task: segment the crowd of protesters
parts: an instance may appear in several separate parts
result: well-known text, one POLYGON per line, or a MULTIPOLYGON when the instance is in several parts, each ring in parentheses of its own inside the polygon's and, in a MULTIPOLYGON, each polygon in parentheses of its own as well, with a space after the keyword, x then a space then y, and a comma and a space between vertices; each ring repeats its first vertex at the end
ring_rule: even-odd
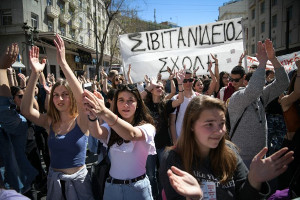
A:
MULTIPOLYGON (((131 66, 126 74, 120 74, 114 69, 107 73, 102 70, 99 80, 97 76, 90 79, 83 75, 76 77, 66 61, 64 41, 57 34, 54 41, 57 54, 57 62, 62 70, 65 78, 56 80, 53 74, 44 75, 45 59, 39 61, 39 48, 35 46, 31 48, 29 57, 31 72, 29 78, 21 73, 17 74, 11 66, 16 60, 19 51, 18 44, 13 44, 1 55, 0 62, 0 199, 38 199, 34 192, 38 190, 47 194, 47 199, 98 199, 93 195, 91 178, 85 163, 87 148, 99 155, 98 162, 102 160, 103 154, 107 149, 111 164, 103 196, 104 200, 133 199, 169 199, 276 199, 276 190, 287 191, 287 196, 299 197, 299 188, 291 188, 291 182, 300 177, 299 154, 300 114, 300 73, 298 69, 287 73, 276 57, 274 48, 271 41, 258 42, 256 56, 260 64, 251 66, 248 73, 241 65, 246 53, 242 54, 236 66, 232 66, 231 72, 219 72, 218 59, 216 55, 211 54, 213 61, 208 64, 209 75, 197 75, 198 70, 182 69, 176 72, 168 68, 169 78, 164 80, 159 72, 156 78, 151 79, 144 75, 144 82, 133 83, 131 76, 131 66), (273 64, 274 70, 265 69, 268 60, 273 64)), ((300 59, 295 65, 300 68, 300 59)))

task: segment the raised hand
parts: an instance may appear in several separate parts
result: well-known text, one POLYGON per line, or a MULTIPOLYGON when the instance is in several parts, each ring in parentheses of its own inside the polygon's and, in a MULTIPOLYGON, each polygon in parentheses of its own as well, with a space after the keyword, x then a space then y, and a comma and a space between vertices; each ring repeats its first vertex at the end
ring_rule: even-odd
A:
POLYGON ((268 60, 268 56, 265 48, 265 44, 263 44, 260 40, 257 45, 257 51, 256 56, 258 60, 261 67, 265 67, 268 60))
POLYGON ((65 54, 65 47, 64 42, 60 36, 58 35, 60 34, 56 34, 56 36, 54 40, 54 43, 56 47, 57 51, 57 61, 60 66, 62 66, 66 63, 65 54))
POLYGON ((182 84, 185 77, 185 70, 181 69, 183 70, 181 70, 176 73, 176 77, 178 84, 182 84))
POLYGON ((211 71, 212 66, 212 62, 210 61, 209 60, 208 71, 211 71))
POLYGON ((34 46, 30 49, 29 54, 30 54, 29 57, 30 64, 33 71, 37 73, 42 72, 44 68, 46 63, 46 59, 43 59, 41 64, 39 61, 39 48, 36 46, 34 46))
POLYGON ((50 94, 51 92, 52 86, 47 86, 49 85, 45 84, 43 86, 47 94, 50 94))
POLYGON ((269 60, 271 60, 275 58, 275 49, 273 47, 272 41, 270 39, 266 39, 265 42, 265 47, 267 54, 269 60))
POLYGON ((198 182, 193 176, 188 173, 177 168, 173 166, 167 172, 170 182, 171 185, 177 193, 183 196, 193 199, 200 199, 203 197, 203 193, 198 182))
POLYGON ((16 60, 17 57, 19 53, 19 48, 17 43, 13 43, 13 44, 10 45, 12 46, 8 46, 4 54, 1 56, 0 61, 0 68, 2 69, 6 69, 12 66, 12 65, 16 60))
POLYGON ((250 169, 249 171, 248 178, 251 185, 254 186, 260 183, 271 180, 276 177, 283 173, 287 168, 288 164, 293 161, 293 153, 295 153, 291 151, 287 153, 288 149, 287 147, 281 149, 270 156, 266 158, 263 158, 267 152, 269 150, 265 147, 254 157, 250 165, 250 169))
POLYGON ((150 83, 150 80, 148 76, 146 75, 145 74, 144 79, 147 84, 150 83))
POLYGON ((84 90, 83 95, 83 101, 84 107, 86 111, 86 113, 94 118, 99 115, 101 115, 106 108, 104 103, 104 99, 101 94, 96 96, 98 96, 97 98, 94 94, 87 90, 84 90))
POLYGON ((128 77, 129 76, 131 72, 131 64, 129 64, 127 75, 128 73, 128 77))
POLYGON ((20 73, 18 73, 18 77, 20 78, 20 84, 21 88, 26 87, 26 78, 24 74, 20 73))
POLYGON ((217 65, 218 61, 218 58, 212 54, 210 54, 212 58, 215 62, 217 65))
POLYGON ((105 72, 103 68, 102 67, 101 74, 102 78, 106 79, 107 78, 107 74, 105 72))

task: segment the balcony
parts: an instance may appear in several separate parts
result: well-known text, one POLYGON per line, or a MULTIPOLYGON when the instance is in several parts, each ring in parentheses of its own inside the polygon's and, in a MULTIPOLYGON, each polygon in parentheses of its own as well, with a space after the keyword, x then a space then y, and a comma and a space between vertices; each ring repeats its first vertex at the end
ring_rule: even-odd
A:
POLYGON ((59 16, 60 12, 61 11, 57 8, 51 5, 50 5, 46 7, 47 11, 47 15, 53 18, 57 18, 59 16))
POLYGON ((79 22, 78 18, 76 18, 72 20, 72 24, 71 25, 72 29, 78 29, 80 25, 79 26, 79 22))
POLYGON ((76 9, 77 9, 79 5, 78 4, 78 0, 69 0, 69 5, 76 9))
POLYGON ((68 13, 61 13, 60 16, 60 22, 64 24, 66 24, 70 21, 71 17, 72 16, 68 13))

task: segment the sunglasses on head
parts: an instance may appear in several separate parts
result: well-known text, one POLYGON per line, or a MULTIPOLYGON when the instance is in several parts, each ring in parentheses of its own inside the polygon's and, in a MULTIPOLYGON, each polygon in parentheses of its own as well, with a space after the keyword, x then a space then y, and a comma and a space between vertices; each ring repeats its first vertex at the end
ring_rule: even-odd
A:
POLYGON ((120 84, 116 87, 120 90, 122 90, 127 87, 127 89, 132 90, 137 90, 137 86, 134 84, 120 84))
POLYGON ((195 80, 192 78, 188 79, 184 79, 183 82, 183 83, 192 82, 195 80))
POLYGON ((240 81, 242 77, 240 78, 235 78, 237 79, 230 78, 229 80, 232 82, 239 82, 240 81))

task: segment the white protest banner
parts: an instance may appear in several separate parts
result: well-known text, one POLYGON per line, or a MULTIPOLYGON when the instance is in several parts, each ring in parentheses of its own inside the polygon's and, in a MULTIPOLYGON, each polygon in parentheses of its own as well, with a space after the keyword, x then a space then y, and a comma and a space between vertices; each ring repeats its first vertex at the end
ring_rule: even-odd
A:
POLYGON ((167 67, 177 71, 183 68, 184 64, 187 68, 193 70, 199 66, 201 66, 197 74, 207 74, 208 61, 212 59, 210 53, 217 56, 219 63, 219 70, 230 72, 232 68, 238 64, 239 57, 243 52, 243 36, 241 22, 241 18, 239 18, 201 25, 168 29, 143 32, 128 34, 119 36, 120 45, 125 71, 127 71, 130 63, 132 67, 131 76, 134 82, 143 81, 144 74, 150 77, 156 77, 159 71, 164 79, 168 77, 167 67))
MULTIPOLYGON (((295 61, 300 60, 300 51, 280 56, 277 56, 277 58, 280 62, 281 64, 285 69, 288 72, 292 70, 297 68, 295 62, 295 61)), ((254 64, 256 65, 260 64, 259 63, 256 57, 247 56, 247 67, 249 71, 250 66, 254 64)), ((274 68, 271 62, 269 60, 267 63, 267 69, 272 69, 274 68)))

